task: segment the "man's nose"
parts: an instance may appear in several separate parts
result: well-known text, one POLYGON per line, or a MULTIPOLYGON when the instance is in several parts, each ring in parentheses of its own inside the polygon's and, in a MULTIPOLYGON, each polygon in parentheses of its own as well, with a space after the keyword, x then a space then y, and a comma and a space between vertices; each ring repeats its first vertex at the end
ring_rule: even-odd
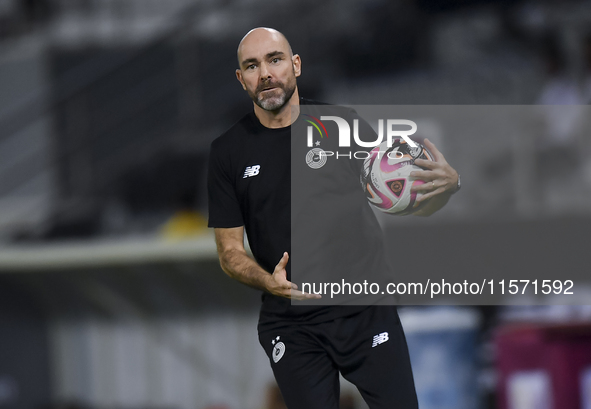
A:
POLYGON ((266 64, 262 63, 260 67, 260 76, 262 80, 266 80, 270 78, 271 76, 266 64))

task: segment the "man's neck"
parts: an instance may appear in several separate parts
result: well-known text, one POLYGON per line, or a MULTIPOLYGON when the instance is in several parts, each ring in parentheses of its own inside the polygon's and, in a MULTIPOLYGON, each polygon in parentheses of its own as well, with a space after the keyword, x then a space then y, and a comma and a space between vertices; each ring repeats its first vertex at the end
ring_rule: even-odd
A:
POLYGON ((254 103, 254 113, 262 125, 268 128, 283 128, 291 125, 296 120, 299 115, 299 95, 297 87, 289 101, 280 109, 276 111, 266 111, 254 103))

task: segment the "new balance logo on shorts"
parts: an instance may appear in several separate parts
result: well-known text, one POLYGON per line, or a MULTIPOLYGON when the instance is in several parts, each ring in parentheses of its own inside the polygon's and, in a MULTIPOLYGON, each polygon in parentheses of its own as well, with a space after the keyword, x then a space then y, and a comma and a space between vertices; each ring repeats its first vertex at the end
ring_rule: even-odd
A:
POLYGON ((280 336, 278 336, 271 342, 274 346, 272 354, 272 358, 275 363, 277 363, 283 356, 285 352, 285 344, 282 342, 280 342, 280 336))
POLYGON ((245 168, 245 170, 243 178, 245 178, 255 176, 259 174, 260 169, 260 165, 252 165, 254 166, 249 166, 245 168))
POLYGON ((374 336, 373 339, 372 348, 389 340, 388 332, 384 332, 374 336))

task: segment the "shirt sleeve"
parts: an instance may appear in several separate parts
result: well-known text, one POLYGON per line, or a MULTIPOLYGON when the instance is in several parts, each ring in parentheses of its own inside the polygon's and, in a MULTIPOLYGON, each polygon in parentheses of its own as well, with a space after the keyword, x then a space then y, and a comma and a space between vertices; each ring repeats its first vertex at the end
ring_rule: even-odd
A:
POLYGON ((230 157, 229 152, 214 141, 211 146, 208 167, 208 204, 209 214, 208 227, 219 228, 229 228, 243 226, 244 224, 241 211, 235 189, 234 178, 232 177, 230 157))

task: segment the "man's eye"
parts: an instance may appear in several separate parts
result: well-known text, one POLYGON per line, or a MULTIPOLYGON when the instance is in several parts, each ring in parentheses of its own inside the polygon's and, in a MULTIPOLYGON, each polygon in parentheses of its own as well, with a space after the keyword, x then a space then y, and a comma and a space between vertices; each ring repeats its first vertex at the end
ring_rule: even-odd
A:
POLYGON ((270 61, 273 63, 278 63, 280 60, 280 58, 276 58, 278 57, 274 58, 270 61))
POLYGON ((247 66, 247 69, 252 69, 256 68, 256 65, 254 64, 250 64, 252 65, 247 66))

